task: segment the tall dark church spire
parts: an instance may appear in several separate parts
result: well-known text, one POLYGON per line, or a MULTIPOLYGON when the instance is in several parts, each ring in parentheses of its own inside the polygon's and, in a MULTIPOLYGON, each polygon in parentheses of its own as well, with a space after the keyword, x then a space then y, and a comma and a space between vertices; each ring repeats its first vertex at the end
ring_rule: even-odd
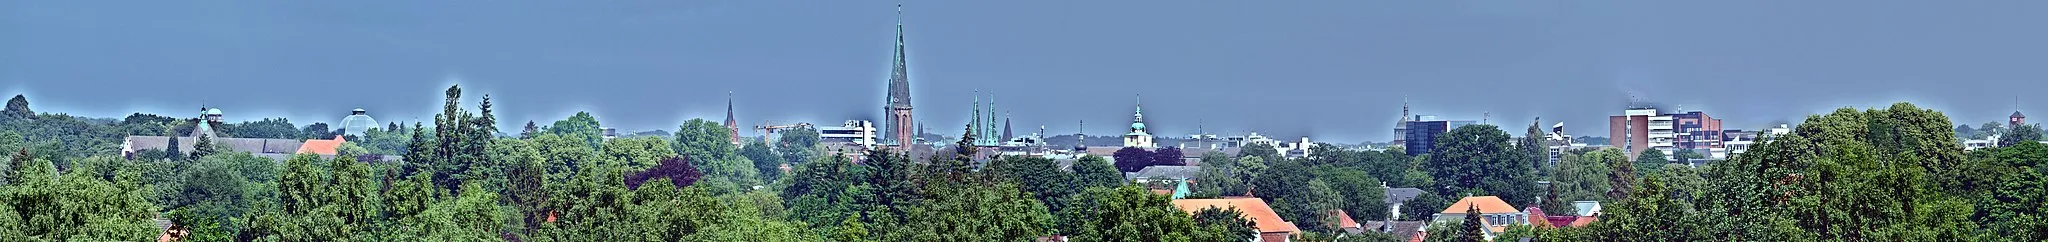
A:
POLYGON ((730 142, 736 145, 741 144, 738 132, 738 124, 734 114, 732 92, 729 91, 728 96, 728 110, 726 119, 724 121, 723 126, 728 129, 730 136, 730 142))
POLYGON ((902 4, 898 3, 897 8, 896 40, 894 49, 891 74, 888 83, 887 101, 885 108, 886 116, 884 143, 908 146, 916 141, 912 133, 915 129, 911 112, 912 108, 909 88, 902 20, 901 21, 902 4))

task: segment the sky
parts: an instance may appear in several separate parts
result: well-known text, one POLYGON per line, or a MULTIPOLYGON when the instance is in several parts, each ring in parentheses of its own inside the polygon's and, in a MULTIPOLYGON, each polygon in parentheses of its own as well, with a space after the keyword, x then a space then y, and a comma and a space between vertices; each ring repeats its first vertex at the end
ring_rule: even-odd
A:
MULTIPOLYGON (((1903 101, 1946 112, 1960 124, 1996 123, 2016 108, 2047 113, 2048 98, 2034 95, 2048 87, 2042 56, 2048 56, 2048 1, 1756 0, 1692 1, 1588 0, 1492 1, 1303 0, 1299 1, 1138 0, 952 1, 904 0, 902 13, 916 117, 934 133, 955 134, 967 120, 976 93, 993 96, 1018 132, 1074 133, 1083 120, 1090 135, 1121 134, 1142 94, 1147 124, 1156 135, 1182 136, 1200 131, 1225 135, 1248 133, 1346 143, 1389 140, 1404 99, 1416 114, 1499 123, 1516 135, 1534 119, 1564 123, 1572 134, 1605 136, 1605 116, 1618 115, 1632 97, 1723 118, 1728 129, 1754 129, 1844 107, 1880 107, 1903 101)), ((503 130, 515 130, 528 119, 545 124, 584 110, 622 131, 671 130, 688 118, 722 119, 728 92, 742 124, 806 122, 831 126, 848 119, 880 119, 897 17, 896 1, 0 1, 0 94, 26 94, 36 111, 116 118, 137 112, 193 117, 201 105, 223 108, 231 121, 285 116, 297 124, 336 123, 352 108, 365 108, 381 122, 430 122, 447 85, 461 84, 468 109, 478 95, 491 94, 503 130)))

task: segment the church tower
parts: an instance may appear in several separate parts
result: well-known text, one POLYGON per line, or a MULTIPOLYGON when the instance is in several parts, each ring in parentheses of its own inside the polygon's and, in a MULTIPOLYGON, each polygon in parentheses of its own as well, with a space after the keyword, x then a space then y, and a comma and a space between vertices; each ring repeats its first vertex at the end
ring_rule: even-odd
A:
POLYGON ((728 130, 731 144, 737 145, 741 144, 738 127, 738 123, 736 121, 733 108, 733 103, 732 92, 728 92, 728 105, 727 116, 722 125, 728 130))
POLYGON ((1134 113, 1134 120, 1130 127, 1131 131, 1124 136, 1124 147, 1133 147, 1149 149, 1156 147, 1152 135, 1147 132, 1146 126, 1143 120, 1142 107, 1142 98, 1140 97, 1134 113))
POLYGON ((886 104, 884 110, 886 115, 884 144, 898 145, 906 149, 916 142, 913 132, 915 129, 912 114, 912 108, 909 88, 903 32, 903 26, 901 22, 902 5, 898 3, 897 8, 896 40, 895 44, 891 75, 888 81, 888 91, 886 104))

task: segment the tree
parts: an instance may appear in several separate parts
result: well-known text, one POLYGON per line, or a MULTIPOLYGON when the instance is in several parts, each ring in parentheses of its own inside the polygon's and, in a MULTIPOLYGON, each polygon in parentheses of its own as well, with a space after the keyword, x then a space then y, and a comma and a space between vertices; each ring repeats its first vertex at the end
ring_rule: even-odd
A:
POLYGON ((1062 228, 1062 234, 1068 234, 1073 241, 1190 241, 1194 233, 1194 221, 1189 215, 1173 206, 1167 197, 1152 194, 1137 186, 1123 186, 1116 188, 1091 188, 1078 195, 1076 205, 1061 212, 1062 221, 1073 221, 1062 228))
POLYGON ((139 241, 153 237, 159 233, 151 219, 156 212, 147 195, 150 189, 143 189, 135 179, 140 175, 134 170, 117 170, 121 175, 111 180, 84 172, 59 173, 54 163, 33 157, 23 150, 10 159, 9 184, 0 187, 0 223, 0 235, 0 239, 66 241, 70 240, 139 241))
POLYGON ((1438 145, 1431 151, 1425 167, 1435 179, 1434 193, 1448 197, 1474 189, 1499 196, 1510 204, 1529 204, 1540 194, 1535 188, 1534 173, 1524 153, 1510 148, 1508 135, 1491 125, 1467 125, 1451 131, 1439 138, 1438 145))
MULTIPOLYGON (((1583 201, 1606 201, 1606 192, 1612 189, 1613 182, 1608 178, 1617 170, 1608 164, 1627 164, 1627 156, 1619 149, 1610 147, 1582 154, 1567 153, 1562 156, 1557 171, 1553 175, 1553 181, 1552 185, 1556 202, 1583 201)), ((1554 206, 1543 207, 1546 212, 1555 213, 1571 212, 1574 207, 1553 205, 1554 206)), ((1620 168, 1625 169, 1630 168, 1625 166, 1620 168)))
POLYGON ((663 160, 678 156, 669 141, 656 137, 636 137, 632 138, 618 138, 605 141, 601 148, 601 154, 605 159, 605 166, 620 166, 625 169, 634 170, 647 169, 656 165, 663 160))
POLYGON ((2002 123, 1996 122, 1987 122, 1977 127, 1976 138, 1984 138, 1994 136, 2002 136, 2008 129, 2002 123))
POLYGON ((31 110, 28 102, 24 96, 18 94, 7 101, 4 111, 0 111, 0 115, 3 115, 11 120, 31 119, 36 113, 31 110))
POLYGON ((1489 241, 1484 238, 1484 234, 1487 232, 1481 220, 1480 211, 1476 208, 1476 204, 1468 207, 1455 240, 1461 242, 1480 242, 1489 241))
POLYGON ((689 158, 704 174, 706 179, 712 182, 727 184, 736 187, 746 187, 754 184, 759 173, 751 161, 737 153, 737 147, 730 143, 730 130, 726 129, 720 124, 702 119, 691 119, 681 125, 675 136, 674 148, 677 153, 689 158))
MULTIPOLYGON (((1249 192, 1248 178, 1255 177, 1253 173, 1255 168, 1262 170, 1264 166, 1263 161, 1256 164, 1241 164, 1239 159, 1233 159, 1219 152, 1212 151, 1208 154, 1203 156, 1203 160, 1200 164, 1201 173, 1197 174, 1195 181, 1191 187, 1191 197, 1212 197, 1228 195, 1243 195, 1249 192)), ((1256 157, 1245 157, 1241 159, 1261 159, 1256 157)))
POLYGON ((1191 215, 1197 230, 1192 235, 1192 241, 1251 241, 1258 232, 1255 222, 1246 218, 1244 214, 1235 207, 1225 208, 1208 207, 1199 210, 1191 215))
POLYGON ((1516 147, 1520 154, 1533 169, 1535 171, 1539 172, 1539 176, 1548 176, 1551 174, 1541 173, 1548 169, 1541 169, 1548 167, 1548 144, 1544 138, 1544 132, 1539 128, 1541 124, 1540 117, 1528 126, 1523 137, 1517 140, 1516 147))
POLYGON ((1433 215, 1443 210, 1439 209, 1447 207, 1455 202, 1436 195, 1437 194, 1425 192, 1402 204, 1402 212, 1400 220, 1427 220, 1431 219, 1433 215))
POLYGON ((1156 157, 1152 152, 1142 148, 1132 147, 1125 147, 1112 154, 1115 161, 1115 167, 1121 172, 1136 172, 1144 168, 1153 164, 1156 157))
POLYGON ((1646 149, 1637 155, 1633 169, 1638 172, 1646 176, 1656 174, 1660 168, 1671 162, 1665 152, 1657 149, 1646 149))
POLYGON ((539 134, 540 133, 540 129, 535 122, 530 120, 530 121, 526 123, 520 134, 520 139, 530 139, 539 134))
POLYGON ((1706 157, 1700 153, 1692 149, 1679 149, 1672 153, 1678 164, 1693 164, 1696 160, 1705 159, 1706 157))
POLYGON ((2039 125, 2029 125, 2023 124, 2012 127, 1999 138, 1999 146, 2012 146, 2020 143, 2042 141, 2042 131, 2039 125))
POLYGON ((1275 147, 1270 144, 1264 143, 1250 143, 1242 146, 1239 150, 1238 157, 1258 157, 1265 160, 1278 160, 1282 158, 1275 147))
POLYGON ((991 162, 989 166, 982 169, 998 182, 1017 184, 1024 190, 1030 193, 1034 199, 1048 203, 1057 204, 1056 200, 1077 193, 1074 174, 1059 169, 1057 162, 1050 159, 1039 157, 1015 156, 1003 156, 991 162))
POLYGON ((795 164, 808 161, 818 153, 818 144, 820 140, 820 134, 816 129, 808 126, 801 126, 799 127, 782 131, 780 136, 775 144, 774 151, 782 155, 784 162, 795 164))
POLYGON ((167 140, 166 150, 164 156, 159 158, 170 161, 176 161, 184 159, 184 155, 180 149, 179 137, 169 137, 167 140))
POLYGON ((587 112, 579 112, 563 120, 555 121, 552 125, 548 127, 548 133, 569 137, 577 138, 585 141, 589 146, 596 147, 602 142, 603 133, 602 126, 596 118, 587 112))
POLYGON ((1385 220, 1389 216, 1385 200, 1385 189, 1380 181, 1371 177, 1365 172, 1360 170, 1347 168, 1324 167, 1315 171, 1319 180, 1326 181, 1331 189, 1342 199, 1335 204, 1349 215, 1360 220, 1385 220))
POLYGON ((1071 168, 1074 172, 1076 177, 1077 190, 1081 190, 1092 187, 1114 187, 1124 185, 1124 178, 1122 174, 1107 161, 1098 156, 1084 156, 1075 161, 1071 168))
POLYGON ((332 139, 336 135, 347 131, 339 131, 330 128, 328 124, 321 122, 317 122, 306 126, 299 132, 300 134, 295 138, 304 139, 332 139))
POLYGON ((1966 124, 1958 124, 1954 129, 1957 137, 1965 139, 1980 139, 1976 136, 1977 130, 1966 124))
POLYGON ((762 176, 763 180, 774 180, 782 174, 783 157, 770 148, 768 143, 759 140, 755 140, 748 143, 741 148, 739 152, 741 156, 745 157, 752 162, 752 166, 762 176))
POLYGON ((908 241, 1027 241, 1049 233, 1053 223, 1051 215, 1043 204, 1032 198, 1032 194, 1021 190, 1012 183, 980 183, 971 182, 964 184, 944 184, 927 200, 909 210, 907 230, 893 232, 908 232, 908 241))
POLYGON ((197 160, 203 157, 219 152, 218 148, 215 146, 219 145, 212 140, 210 135, 200 135, 195 143, 193 151, 189 152, 189 159, 193 160, 197 160))
POLYGON ((680 158, 672 157, 662 160, 659 165, 652 167, 647 170, 633 173, 625 178, 624 184, 630 189, 636 189, 642 185, 646 181, 659 178, 666 179, 671 182, 673 187, 686 187, 691 185, 702 178, 702 174, 685 158, 680 158))
POLYGON ((1185 166, 1186 163, 1183 159, 1183 155, 1180 149, 1175 147, 1166 147, 1162 148, 1159 148, 1153 151, 1150 166, 1185 166))

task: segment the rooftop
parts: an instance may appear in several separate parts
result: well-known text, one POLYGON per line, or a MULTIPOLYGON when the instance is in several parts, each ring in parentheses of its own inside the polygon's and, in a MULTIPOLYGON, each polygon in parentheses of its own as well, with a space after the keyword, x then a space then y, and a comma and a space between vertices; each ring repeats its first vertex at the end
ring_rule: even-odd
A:
POLYGON ((1512 206, 1495 196, 1475 196, 1471 197, 1466 197, 1451 205, 1444 209, 1441 213, 1450 214, 1463 214, 1467 212, 1469 206, 1476 206, 1480 213, 1485 214, 1514 213, 1520 212, 1512 206))
POLYGON ((1254 222, 1260 233, 1294 233, 1300 231, 1292 223, 1282 220, 1263 200, 1253 197, 1227 197, 1216 199, 1180 199, 1171 201, 1175 206, 1186 212, 1193 213, 1209 207, 1224 208, 1237 208, 1248 218, 1254 222))

